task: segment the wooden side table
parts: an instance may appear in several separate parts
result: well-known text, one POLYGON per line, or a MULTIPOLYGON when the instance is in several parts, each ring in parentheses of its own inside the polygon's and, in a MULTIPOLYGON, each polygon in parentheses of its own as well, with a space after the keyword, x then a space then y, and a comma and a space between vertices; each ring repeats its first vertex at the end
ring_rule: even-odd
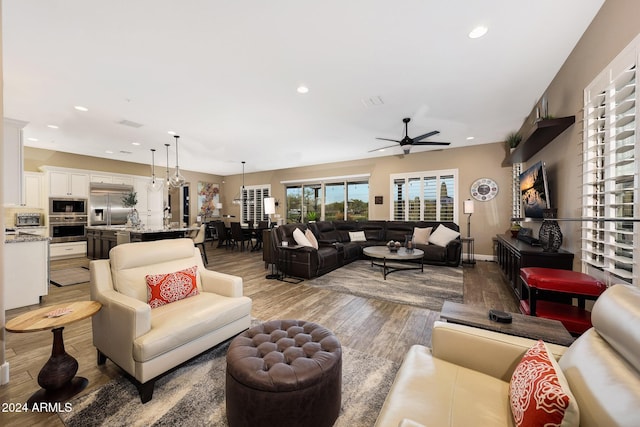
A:
POLYGON ((462 264, 465 265, 470 265, 474 266, 476 263, 475 259, 474 238, 472 237, 461 237, 461 240, 464 246, 465 242, 467 245, 467 256, 466 261, 463 257, 462 264))
POLYGON ((28 401, 29 406, 38 402, 64 402, 82 390, 88 385, 88 379, 81 377, 76 377, 78 366, 77 360, 65 352, 62 332, 65 325, 90 317, 100 310, 101 304, 95 301, 81 301, 45 307, 22 314, 8 321, 5 326, 6 331, 17 333, 23 333, 52 330, 53 336, 52 355, 42 368, 38 375, 38 384, 43 388, 31 396, 28 401), (58 317, 47 317, 47 313, 68 308, 71 312, 58 317))

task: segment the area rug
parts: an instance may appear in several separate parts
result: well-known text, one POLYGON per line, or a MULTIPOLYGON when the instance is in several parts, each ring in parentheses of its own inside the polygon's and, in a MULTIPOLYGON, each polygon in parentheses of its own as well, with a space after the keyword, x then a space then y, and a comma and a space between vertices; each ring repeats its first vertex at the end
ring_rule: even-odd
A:
MULTIPOLYGON (((175 371, 159 379, 156 383, 152 401, 142 405, 137 390, 131 382, 123 377, 113 380, 90 394, 71 401, 72 412, 58 412, 64 424, 71 427, 114 426, 226 426, 225 397, 225 376, 226 362, 225 357, 229 341, 203 354, 175 371)), ((373 426, 400 364, 343 346, 342 403, 340 414, 334 426, 341 427, 373 426)))
POLYGON ((398 271, 387 275, 386 281, 383 277, 382 267, 372 266, 371 261, 363 260, 358 260, 305 283, 312 286, 364 297, 421 307, 436 311, 440 311, 445 300, 463 303, 463 269, 459 267, 436 266, 424 265, 424 272, 417 270, 398 271))
POLYGON ((88 269, 81 267, 77 267, 73 268, 70 268, 58 270, 50 270, 50 282, 55 285, 60 287, 89 282, 90 280, 90 273, 88 269))

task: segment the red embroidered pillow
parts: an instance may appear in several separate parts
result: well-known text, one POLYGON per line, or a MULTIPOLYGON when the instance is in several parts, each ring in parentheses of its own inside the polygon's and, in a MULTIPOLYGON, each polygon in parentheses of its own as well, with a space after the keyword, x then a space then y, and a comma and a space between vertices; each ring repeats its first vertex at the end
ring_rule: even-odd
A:
POLYGON ((172 273, 151 275, 146 275, 148 304, 154 308, 192 296, 197 295, 198 291, 196 279, 197 273, 197 265, 183 270, 172 273))
POLYGON ((532 348, 527 351, 513 373, 509 389, 510 404, 516 426, 579 426, 579 412, 576 401, 560 368, 555 359, 543 341, 539 340, 532 348))

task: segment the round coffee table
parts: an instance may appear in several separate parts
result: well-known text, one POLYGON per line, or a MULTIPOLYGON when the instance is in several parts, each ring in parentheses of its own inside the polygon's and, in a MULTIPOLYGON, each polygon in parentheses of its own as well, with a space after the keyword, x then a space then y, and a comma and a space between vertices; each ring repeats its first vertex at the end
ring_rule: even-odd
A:
POLYGON ((413 249, 412 251, 408 251, 404 248, 399 248, 397 252, 391 252, 387 246, 372 246, 363 248, 363 253, 371 258, 371 265, 383 267, 383 276, 385 280, 387 275, 393 272, 407 270, 413 270, 420 269, 423 273, 423 258, 424 252, 419 249, 413 249), (417 260, 419 260, 419 266, 415 265, 417 260), (376 260, 382 260, 382 263, 376 260), (389 261, 394 264, 388 264, 389 261))
POLYGON ((45 307, 22 314, 6 322, 5 329, 10 332, 21 333, 52 330, 53 336, 53 343, 51 356, 38 374, 38 384, 43 388, 33 394, 28 401, 29 407, 35 402, 63 402, 78 393, 86 387, 89 381, 85 378, 75 376, 78 369, 78 361, 65 352, 62 332, 65 325, 90 317, 100 310, 101 304, 95 301, 80 301, 45 307), (47 314, 59 310, 67 310, 71 310, 66 314, 55 317, 48 317, 47 314))

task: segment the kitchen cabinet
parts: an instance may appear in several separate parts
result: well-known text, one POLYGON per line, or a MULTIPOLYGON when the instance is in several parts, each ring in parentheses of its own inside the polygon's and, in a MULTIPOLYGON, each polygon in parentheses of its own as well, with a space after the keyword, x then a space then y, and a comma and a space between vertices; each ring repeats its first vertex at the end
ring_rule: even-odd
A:
POLYGON ((23 128, 29 123, 12 119, 4 118, 4 136, 2 164, 3 182, 3 204, 18 206, 23 203, 23 142, 22 138, 23 128))
POLYGON ((67 197, 88 198, 89 188, 89 178, 88 174, 75 172, 51 171, 49 173, 49 197, 67 197))
POLYGON ((111 175, 107 175, 91 174, 90 178, 90 182, 93 183, 113 183, 113 178, 111 175))
POLYGON ((4 247, 4 294, 5 310, 37 304, 40 302, 41 297, 48 294, 49 278, 49 241, 45 238, 21 241, 18 237, 15 241, 7 242, 4 247))
POLYGON ((162 228, 163 224, 163 211, 165 196, 164 190, 155 192, 147 189, 149 178, 135 178, 134 183, 134 191, 137 193, 138 201, 137 209, 142 223, 148 228, 162 228))
POLYGON ((100 174, 96 174, 92 173, 90 176, 90 183, 107 183, 129 185, 133 185, 133 179, 130 177, 120 175, 100 174))
POLYGON ((43 174, 34 172, 24 172, 23 187, 23 205, 30 208, 45 209, 46 207, 46 203, 44 198, 43 183, 43 174))
POLYGON ((76 242, 55 243, 50 245, 50 259, 60 259, 69 258, 82 257, 86 256, 87 248, 87 241, 80 241, 76 242))

